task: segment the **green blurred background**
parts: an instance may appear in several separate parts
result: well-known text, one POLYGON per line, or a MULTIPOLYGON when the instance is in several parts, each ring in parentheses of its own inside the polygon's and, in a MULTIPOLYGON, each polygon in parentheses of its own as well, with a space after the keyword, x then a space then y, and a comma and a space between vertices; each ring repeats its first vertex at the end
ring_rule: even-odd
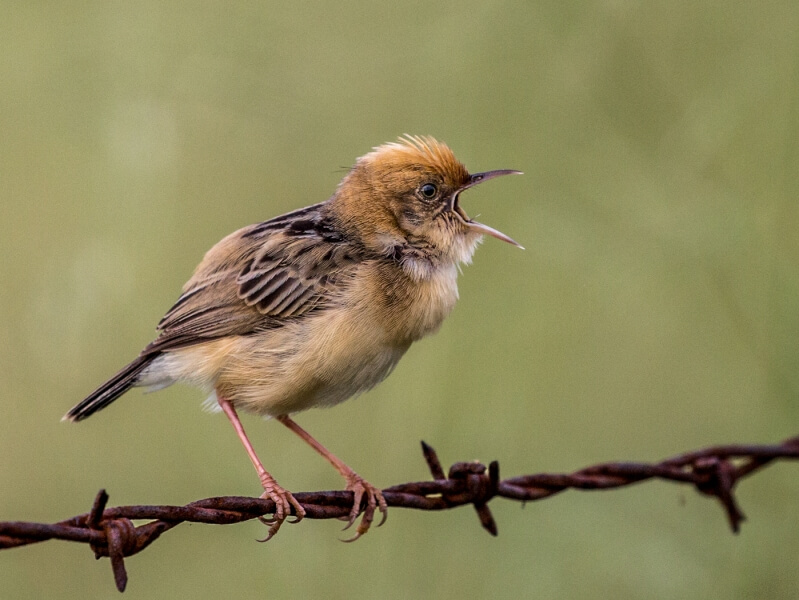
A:
MULTIPOLYGON (((368 479, 381 486, 428 478, 418 440, 431 442, 444 461, 499 459, 504 476, 543 471, 566 471, 609 459, 651 460, 718 442, 774 442, 799 431, 799 241, 799 152, 799 13, 794 2, 481 2, 199 3, 34 3, 4 2, 0 24, 0 378, 3 382, 0 428, 0 520, 56 520, 86 511, 99 487, 108 488, 112 504, 181 503, 219 494, 258 495, 258 480, 226 419, 201 412, 199 392, 175 387, 151 396, 136 391, 80 426, 58 422, 63 413, 143 348, 205 250, 232 230, 326 198, 355 157, 405 132, 438 136, 473 170, 516 167, 527 175, 491 183, 465 196, 465 209, 525 244, 523 252, 489 238, 461 277, 461 301, 438 335, 415 346, 383 386, 334 410, 303 413, 297 420, 368 479)), ((739 486, 748 521, 736 538, 718 507, 689 489, 657 483, 609 493, 571 493, 525 507, 499 499, 492 504, 501 535, 488 537, 469 508, 438 514, 393 510, 386 525, 352 545, 341 544, 338 521, 287 526, 266 546, 253 542, 265 532, 258 522, 226 527, 182 526, 127 563, 131 579, 126 598, 304 597, 793 598, 799 594, 799 480, 795 466, 782 464, 739 486)), ((107 561, 95 562, 85 546, 54 542, 0 553, 0 598, 117 598, 107 561)), ((342 482, 329 466, 281 426, 249 417, 244 422, 267 466, 284 485, 295 491, 340 488, 342 482)))

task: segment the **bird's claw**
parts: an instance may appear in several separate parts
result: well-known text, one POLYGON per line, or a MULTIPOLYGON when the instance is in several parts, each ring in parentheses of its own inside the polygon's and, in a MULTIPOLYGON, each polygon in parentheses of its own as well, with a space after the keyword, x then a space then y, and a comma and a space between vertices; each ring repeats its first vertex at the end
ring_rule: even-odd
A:
POLYGON ((360 522, 353 537, 341 541, 350 542, 355 541, 368 531, 374 519, 376 508, 381 512, 382 516, 378 526, 382 526, 387 519, 387 504, 381 491, 355 473, 347 477, 347 484, 346 489, 353 492, 354 496, 353 506, 348 516, 341 519, 348 522, 343 530, 349 529, 354 523, 360 513, 361 502, 365 493, 367 500, 367 504, 360 522))
POLYGON ((277 533, 284 521, 294 524, 300 522, 306 514, 306 511, 290 492, 279 486, 273 479, 262 481, 264 488, 264 492, 260 497, 266 499, 271 499, 275 504, 275 510, 273 516, 268 518, 263 516, 257 517, 261 522, 269 527, 268 533, 266 537, 257 541, 262 542, 267 542, 277 533), (289 519, 292 512, 292 506, 294 513, 294 520, 289 519))

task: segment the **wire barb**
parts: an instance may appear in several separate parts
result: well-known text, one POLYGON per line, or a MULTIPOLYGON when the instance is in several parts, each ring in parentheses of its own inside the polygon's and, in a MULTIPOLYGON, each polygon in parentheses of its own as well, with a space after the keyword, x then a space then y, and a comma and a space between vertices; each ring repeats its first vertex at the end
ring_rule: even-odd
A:
MULTIPOLYGON (((626 462, 605 463, 585 468, 570 474, 532 474, 500 480, 498 461, 491 462, 488 467, 478 462, 454 463, 446 476, 434 449, 422 441, 422 450, 433 480, 396 485, 382 490, 387 506, 427 510, 443 510, 470 504, 475 508, 482 527, 492 535, 497 536, 497 526, 487 504, 496 496, 523 502, 545 499, 568 489, 588 491, 614 489, 653 479, 693 485, 702 494, 716 498, 724 508, 732 532, 737 533, 745 518, 734 495, 735 485, 741 480, 778 459, 799 459, 799 435, 776 445, 738 445, 716 446, 679 455, 655 464, 626 462)), ((52 539, 88 543, 97 558, 109 557, 117 589, 122 593, 128 583, 124 559, 145 549, 163 533, 183 522, 230 524, 255 519, 274 512, 276 504, 270 499, 232 496, 209 498, 181 506, 123 506, 107 508, 108 496, 105 490, 100 489, 89 512, 54 524, 22 522, 0 522, 0 549, 12 548, 52 539), (136 527, 133 520, 150 521, 136 527)), ((348 517, 354 500, 352 491, 319 491, 293 494, 297 501, 305 510, 307 519, 326 519, 348 517)), ((363 498, 360 511, 367 509, 368 498, 363 498)))

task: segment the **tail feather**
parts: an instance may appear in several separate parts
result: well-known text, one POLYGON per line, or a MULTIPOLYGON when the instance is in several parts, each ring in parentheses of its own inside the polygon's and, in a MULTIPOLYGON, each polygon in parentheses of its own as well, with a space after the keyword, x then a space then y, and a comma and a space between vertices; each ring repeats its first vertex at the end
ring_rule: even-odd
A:
POLYGON ((77 422, 86 418, 110 404, 129 389, 135 385, 139 376, 159 354, 155 354, 139 356, 70 410, 62 419, 77 422))

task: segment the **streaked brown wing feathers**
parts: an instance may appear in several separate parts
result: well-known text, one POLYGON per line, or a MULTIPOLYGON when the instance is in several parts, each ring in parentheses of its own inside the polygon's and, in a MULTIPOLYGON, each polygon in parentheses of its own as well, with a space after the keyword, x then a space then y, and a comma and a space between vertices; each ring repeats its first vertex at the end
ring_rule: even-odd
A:
POLYGON ((181 296, 159 323, 160 336, 145 349, 145 353, 173 349, 225 336, 244 335, 282 325, 334 300, 336 290, 353 271, 356 260, 348 244, 331 240, 324 230, 320 235, 313 226, 292 229, 289 222, 273 228, 261 223, 235 232, 211 249, 186 285, 181 296))
POLYGON ((255 307, 261 314, 277 318, 296 317, 312 309, 336 287, 331 275, 335 281, 355 263, 345 244, 338 244, 322 241, 315 236, 307 235, 296 236, 281 234, 266 242, 252 259, 248 260, 237 279, 239 297, 249 306, 255 307))

